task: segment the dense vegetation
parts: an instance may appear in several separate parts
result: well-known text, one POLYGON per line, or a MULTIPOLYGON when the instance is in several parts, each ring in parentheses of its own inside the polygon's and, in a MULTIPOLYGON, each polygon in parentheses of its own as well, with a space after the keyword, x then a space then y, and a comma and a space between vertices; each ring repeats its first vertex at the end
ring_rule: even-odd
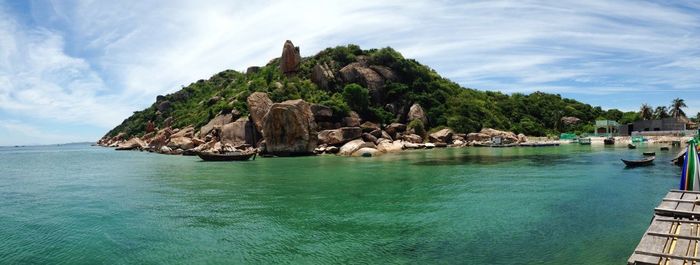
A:
POLYGON ((247 114, 246 98, 254 91, 267 92, 273 101, 278 102, 289 99, 301 99, 331 107, 338 118, 345 116, 351 111, 357 112, 363 119, 383 123, 402 121, 400 116, 388 106, 408 106, 418 102, 424 109, 428 117, 428 124, 411 124, 423 130, 429 130, 446 126, 463 133, 476 132, 485 127, 507 130, 528 135, 541 136, 569 132, 592 132, 595 119, 608 119, 626 122, 640 119, 636 112, 625 113, 615 109, 606 111, 559 95, 539 92, 528 94, 517 93, 508 95, 502 93, 465 88, 441 76, 433 70, 412 59, 407 59, 391 48, 363 50, 354 44, 325 49, 313 57, 303 58, 298 74, 288 78, 279 72, 279 59, 274 59, 258 70, 247 74, 231 70, 223 71, 206 80, 199 80, 170 95, 160 96, 152 106, 137 112, 107 134, 111 136, 124 131, 130 136, 143 135, 148 121, 152 121, 161 128, 166 118, 173 117, 173 127, 202 126, 218 113, 234 111, 247 114), (327 89, 321 89, 310 80, 315 64, 325 63, 335 72, 360 58, 372 65, 386 66, 396 74, 397 81, 387 82, 381 96, 384 102, 374 102, 367 89, 357 84, 345 84, 335 79, 327 89), (561 122, 561 117, 578 117, 581 121, 575 124, 565 124, 561 122))

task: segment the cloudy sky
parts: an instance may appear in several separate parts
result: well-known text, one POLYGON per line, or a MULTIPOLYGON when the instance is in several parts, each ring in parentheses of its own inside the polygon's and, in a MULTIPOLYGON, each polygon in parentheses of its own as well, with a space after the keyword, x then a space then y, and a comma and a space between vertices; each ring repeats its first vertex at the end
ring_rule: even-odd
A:
POLYGON ((63 1, 0 0, 0 145, 61 143, 79 141, 94 141, 133 112, 149 106, 157 95, 171 93, 196 80, 206 78, 225 69, 245 70, 249 65, 261 65, 280 55, 283 42, 288 38, 301 48, 302 56, 309 56, 326 47, 354 43, 366 48, 392 46, 408 57, 416 59, 466 87, 510 93, 540 91, 556 93, 602 107, 636 110, 640 104, 668 105, 675 96, 687 99, 689 113, 700 112, 700 3, 693 1, 665 1, 659 2, 586 0, 582 1, 333 1, 63 1))

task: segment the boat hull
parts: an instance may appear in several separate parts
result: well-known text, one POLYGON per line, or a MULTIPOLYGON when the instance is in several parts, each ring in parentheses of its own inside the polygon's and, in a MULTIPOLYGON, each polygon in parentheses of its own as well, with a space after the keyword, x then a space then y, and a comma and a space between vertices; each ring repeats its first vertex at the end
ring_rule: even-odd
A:
POLYGON ((201 158, 202 160, 207 161, 217 162, 234 161, 245 161, 250 160, 250 159, 255 157, 256 153, 246 154, 223 154, 207 153, 199 152, 201 153, 197 153, 197 156, 201 158))
POLYGON ((629 160, 621 159, 624 164, 628 167, 648 166, 653 164, 653 162, 655 159, 655 157, 652 157, 648 158, 640 160, 629 160))

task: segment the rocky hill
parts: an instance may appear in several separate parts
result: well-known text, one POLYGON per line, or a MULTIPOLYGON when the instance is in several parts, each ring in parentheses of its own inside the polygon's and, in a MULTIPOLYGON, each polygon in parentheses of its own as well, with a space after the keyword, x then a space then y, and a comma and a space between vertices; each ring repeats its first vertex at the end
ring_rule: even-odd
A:
POLYGON ((407 59, 391 48, 363 50, 354 44, 326 49, 311 57, 301 58, 298 48, 288 41, 283 46, 281 57, 272 60, 264 66, 249 67, 245 73, 229 70, 224 71, 206 80, 200 80, 172 94, 157 97, 156 102, 144 110, 135 113, 105 135, 98 143, 104 146, 116 146, 122 149, 145 149, 165 153, 190 153, 203 150, 216 150, 258 148, 265 152, 278 155, 299 155, 317 152, 349 152, 341 148, 353 141, 354 151, 364 148, 376 149, 397 148, 395 142, 420 144, 428 140, 440 144, 464 143, 470 140, 467 134, 472 133, 472 139, 485 128, 493 128, 538 136, 565 131, 585 130, 599 116, 605 113, 602 109, 555 95, 538 92, 529 95, 519 94, 508 95, 465 88, 440 76, 436 72, 412 59, 407 59))

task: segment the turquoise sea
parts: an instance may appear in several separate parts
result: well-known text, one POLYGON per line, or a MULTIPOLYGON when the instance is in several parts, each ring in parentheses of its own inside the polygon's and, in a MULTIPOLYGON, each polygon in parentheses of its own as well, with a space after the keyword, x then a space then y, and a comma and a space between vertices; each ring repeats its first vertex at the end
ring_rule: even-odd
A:
POLYGON ((636 246, 651 218, 653 209, 668 190, 678 185, 680 169, 667 163, 678 150, 659 152, 657 146, 642 146, 638 148, 568 145, 540 148, 473 148, 412 151, 372 158, 321 157, 261 158, 249 162, 215 163, 200 162, 196 157, 168 156, 79 145, 0 148, 0 264, 416 264, 623 264, 636 246), (623 157, 639 157, 644 150, 655 150, 658 156, 655 166, 626 170, 619 159, 623 157))

